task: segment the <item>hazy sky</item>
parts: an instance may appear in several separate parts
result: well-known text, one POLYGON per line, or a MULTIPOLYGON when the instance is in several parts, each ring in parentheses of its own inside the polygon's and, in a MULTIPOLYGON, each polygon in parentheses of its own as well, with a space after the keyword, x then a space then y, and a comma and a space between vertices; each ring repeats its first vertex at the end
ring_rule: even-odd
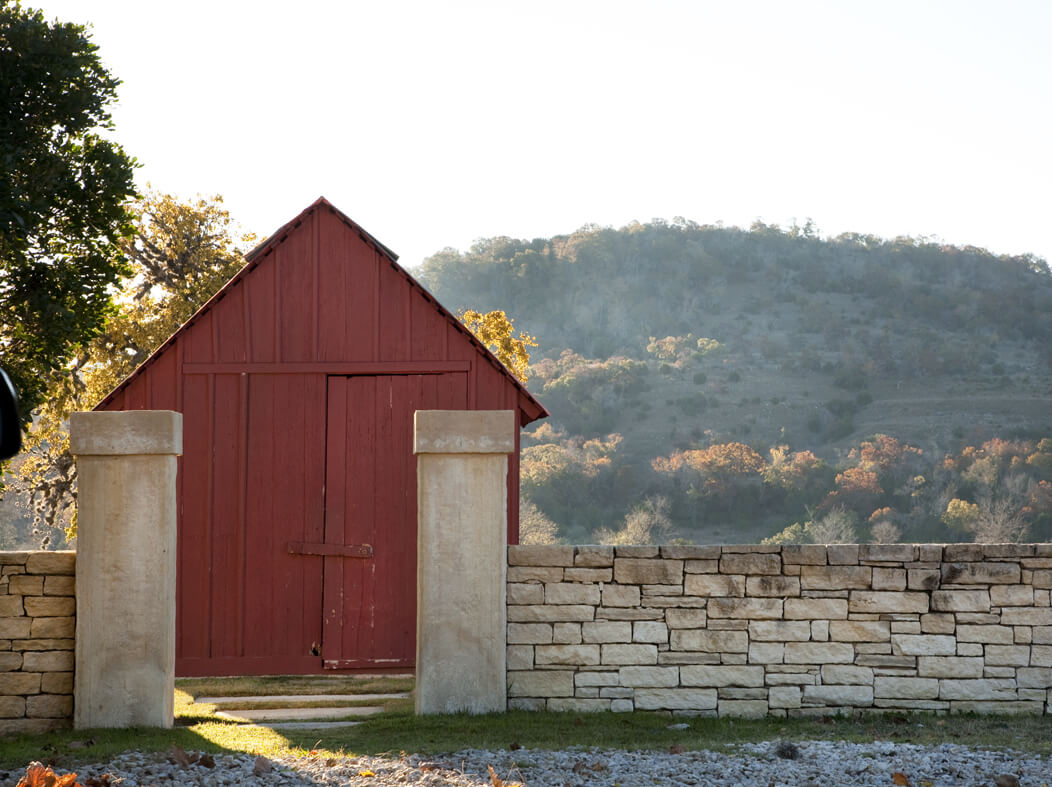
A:
POLYGON ((397 2, 272 2, 100 0, 24 0, 65 21, 90 22, 104 62, 122 80, 115 135, 142 164, 137 181, 182 196, 219 193, 245 228, 267 235, 322 194, 412 265, 445 246, 467 249, 475 238, 499 235, 527 238, 570 232, 587 222, 613 226, 660 217, 742 225, 814 220, 823 234, 923 235, 1006 253, 1032 252, 1052 261, 1052 46, 1052 3, 1044 1, 698 2, 577 2, 397 2))

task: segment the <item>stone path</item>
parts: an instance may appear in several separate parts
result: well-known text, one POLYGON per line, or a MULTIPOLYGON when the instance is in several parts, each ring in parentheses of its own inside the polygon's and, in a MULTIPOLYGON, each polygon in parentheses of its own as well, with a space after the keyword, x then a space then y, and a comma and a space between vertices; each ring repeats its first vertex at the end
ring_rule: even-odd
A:
POLYGON ((366 694, 265 695, 234 697, 197 697, 194 702, 201 704, 213 704, 222 709, 216 712, 217 717, 254 726, 265 726, 272 729, 305 729, 353 726, 361 722, 345 719, 350 716, 369 716, 383 711, 383 705, 324 707, 320 706, 296 707, 282 707, 262 709, 244 709, 237 706, 252 703, 287 703, 291 705, 301 705, 305 703, 338 701, 343 702, 361 701, 374 702, 408 698, 410 693, 397 693, 377 694, 366 694))

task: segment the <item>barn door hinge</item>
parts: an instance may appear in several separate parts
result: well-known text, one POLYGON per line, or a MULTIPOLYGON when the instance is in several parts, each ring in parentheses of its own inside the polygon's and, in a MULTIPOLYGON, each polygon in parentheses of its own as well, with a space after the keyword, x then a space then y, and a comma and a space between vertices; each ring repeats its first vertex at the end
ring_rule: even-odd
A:
POLYGON ((287 542, 288 553, 294 555, 327 556, 358 558, 371 558, 374 553, 372 545, 366 544, 354 544, 346 545, 303 542, 287 542))

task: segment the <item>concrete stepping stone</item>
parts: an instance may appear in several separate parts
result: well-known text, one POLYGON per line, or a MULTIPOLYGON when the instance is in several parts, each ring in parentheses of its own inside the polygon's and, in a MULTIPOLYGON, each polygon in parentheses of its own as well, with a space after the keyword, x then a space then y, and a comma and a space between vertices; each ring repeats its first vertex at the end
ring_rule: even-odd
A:
POLYGON ((264 725, 259 724, 243 725, 246 727, 264 727, 268 729, 277 730, 316 729, 327 729, 351 727, 359 725, 363 722, 355 721, 318 721, 316 722, 276 722, 264 725))
POLYGON ((220 718, 236 721, 241 720, 254 721, 283 721, 336 719, 347 716, 364 716, 373 715, 384 710, 382 706, 353 706, 349 707, 297 708, 277 708, 261 710, 244 710, 230 709, 214 714, 220 718))
POLYGON ((236 707, 238 703, 273 702, 286 702, 293 703, 317 701, 338 701, 342 702, 355 701, 367 701, 371 702, 395 699, 404 699, 409 697, 410 693, 387 693, 385 694, 322 694, 300 695, 272 695, 225 697, 200 697, 194 700, 198 704, 214 704, 223 706, 236 707))

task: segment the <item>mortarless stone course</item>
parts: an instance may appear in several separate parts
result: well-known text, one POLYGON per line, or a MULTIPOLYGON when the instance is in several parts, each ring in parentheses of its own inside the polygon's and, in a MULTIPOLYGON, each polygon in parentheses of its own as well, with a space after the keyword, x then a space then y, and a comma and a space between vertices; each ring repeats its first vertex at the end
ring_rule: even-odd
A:
MULTIPOLYGON (((1001 713, 1049 713, 1052 700, 1052 548, 1048 545, 893 545, 701 546, 511 546, 508 561, 509 708, 588 711, 659 711, 713 716, 804 715, 869 710, 1001 713)), ((69 664, 40 650, 12 647, 9 662, 39 690, 12 695, 0 712, 21 717, 61 711, 62 699, 28 702, 28 697, 55 694, 70 684, 69 664)), ((63 604, 41 605, 41 598, 62 585, 49 575, 27 608, 22 600, 5 602, 16 615, 0 615, 0 639, 17 635, 16 643, 66 642, 72 617, 58 614, 19 626, 29 608, 61 612, 63 604)), ((25 576, 13 587, 35 589, 42 584, 25 576)))
POLYGON ((74 587, 76 552, 0 552, 0 562, 9 578, 0 585, 0 636, 5 642, 0 657, 0 735, 47 732, 72 727, 73 696, 74 641, 76 605, 74 587))

